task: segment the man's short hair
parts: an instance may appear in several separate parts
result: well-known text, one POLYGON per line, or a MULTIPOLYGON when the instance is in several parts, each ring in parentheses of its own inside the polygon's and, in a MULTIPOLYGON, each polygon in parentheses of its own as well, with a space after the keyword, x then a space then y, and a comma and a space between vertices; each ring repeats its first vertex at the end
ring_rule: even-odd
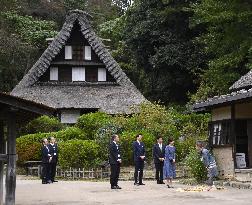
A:
POLYGON ((117 134, 113 134, 111 138, 111 142, 112 140, 113 142, 118 135, 117 134))
POLYGON ((141 134, 142 137, 142 134, 140 133, 135 136, 136 140, 141 134))

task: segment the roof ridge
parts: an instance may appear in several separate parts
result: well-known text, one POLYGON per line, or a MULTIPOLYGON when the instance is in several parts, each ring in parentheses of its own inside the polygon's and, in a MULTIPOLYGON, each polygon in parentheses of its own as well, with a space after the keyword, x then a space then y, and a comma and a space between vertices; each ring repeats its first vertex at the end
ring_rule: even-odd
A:
POLYGON ((123 71, 96 34, 93 29, 88 18, 91 17, 87 12, 79 10, 72 10, 67 14, 66 19, 61 29, 51 43, 46 49, 37 61, 23 78, 18 84, 12 91, 11 94, 15 94, 16 91, 21 89, 32 85, 37 82, 39 78, 44 74, 49 67, 52 61, 61 50, 66 43, 70 36, 75 22, 77 19, 81 29, 83 35, 87 40, 94 51, 105 65, 107 69, 114 78, 119 85, 132 87, 140 93, 138 90, 123 71))

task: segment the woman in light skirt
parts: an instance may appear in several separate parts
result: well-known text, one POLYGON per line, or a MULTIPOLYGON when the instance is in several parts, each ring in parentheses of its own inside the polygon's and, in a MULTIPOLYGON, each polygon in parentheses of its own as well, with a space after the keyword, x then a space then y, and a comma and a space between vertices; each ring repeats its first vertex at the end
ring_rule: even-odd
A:
POLYGON ((164 179, 166 179, 167 183, 167 187, 169 188, 173 188, 172 183, 172 178, 173 180, 176 176, 175 163, 175 157, 176 149, 174 145, 174 141, 173 139, 169 139, 168 142, 168 144, 165 149, 165 156, 164 165, 163 169, 164 179))

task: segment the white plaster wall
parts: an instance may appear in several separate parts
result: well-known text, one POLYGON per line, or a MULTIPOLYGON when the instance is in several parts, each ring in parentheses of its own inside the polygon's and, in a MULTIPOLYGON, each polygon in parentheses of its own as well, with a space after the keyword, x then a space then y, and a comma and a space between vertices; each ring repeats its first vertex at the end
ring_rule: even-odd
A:
POLYGON ((221 147, 215 148, 213 149, 213 153, 216 159, 217 164, 219 173, 220 173, 220 178, 233 178, 234 176, 234 168, 233 151, 233 147, 229 146, 231 147, 221 147))
POLYGON ((61 123, 63 123, 72 124, 77 122, 78 117, 80 117, 80 111, 78 110, 62 110, 61 113, 61 123))
POLYGON ((216 108, 212 110, 212 121, 215 121, 227 119, 231 119, 231 106, 226 106, 224 107, 216 108))

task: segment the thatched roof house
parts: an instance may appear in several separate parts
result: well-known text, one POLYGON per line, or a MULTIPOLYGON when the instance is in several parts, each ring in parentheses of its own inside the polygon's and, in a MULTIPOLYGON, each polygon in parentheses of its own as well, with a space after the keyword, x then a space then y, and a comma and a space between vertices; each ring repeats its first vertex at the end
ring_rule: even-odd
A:
POLYGON ((132 112, 131 107, 140 104, 146 100, 122 70, 101 41, 96 35, 89 21, 89 15, 82 11, 76 10, 70 12, 67 16, 64 24, 61 30, 47 48, 39 59, 13 90, 11 94, 25 99, 30 100, 58 109, 60 112, 62 122, 67 123, 72 123, 76 122, 77 117, 84 113, 95 111, 99 110, 111 114, 126 113, 128 114, 132 112))

